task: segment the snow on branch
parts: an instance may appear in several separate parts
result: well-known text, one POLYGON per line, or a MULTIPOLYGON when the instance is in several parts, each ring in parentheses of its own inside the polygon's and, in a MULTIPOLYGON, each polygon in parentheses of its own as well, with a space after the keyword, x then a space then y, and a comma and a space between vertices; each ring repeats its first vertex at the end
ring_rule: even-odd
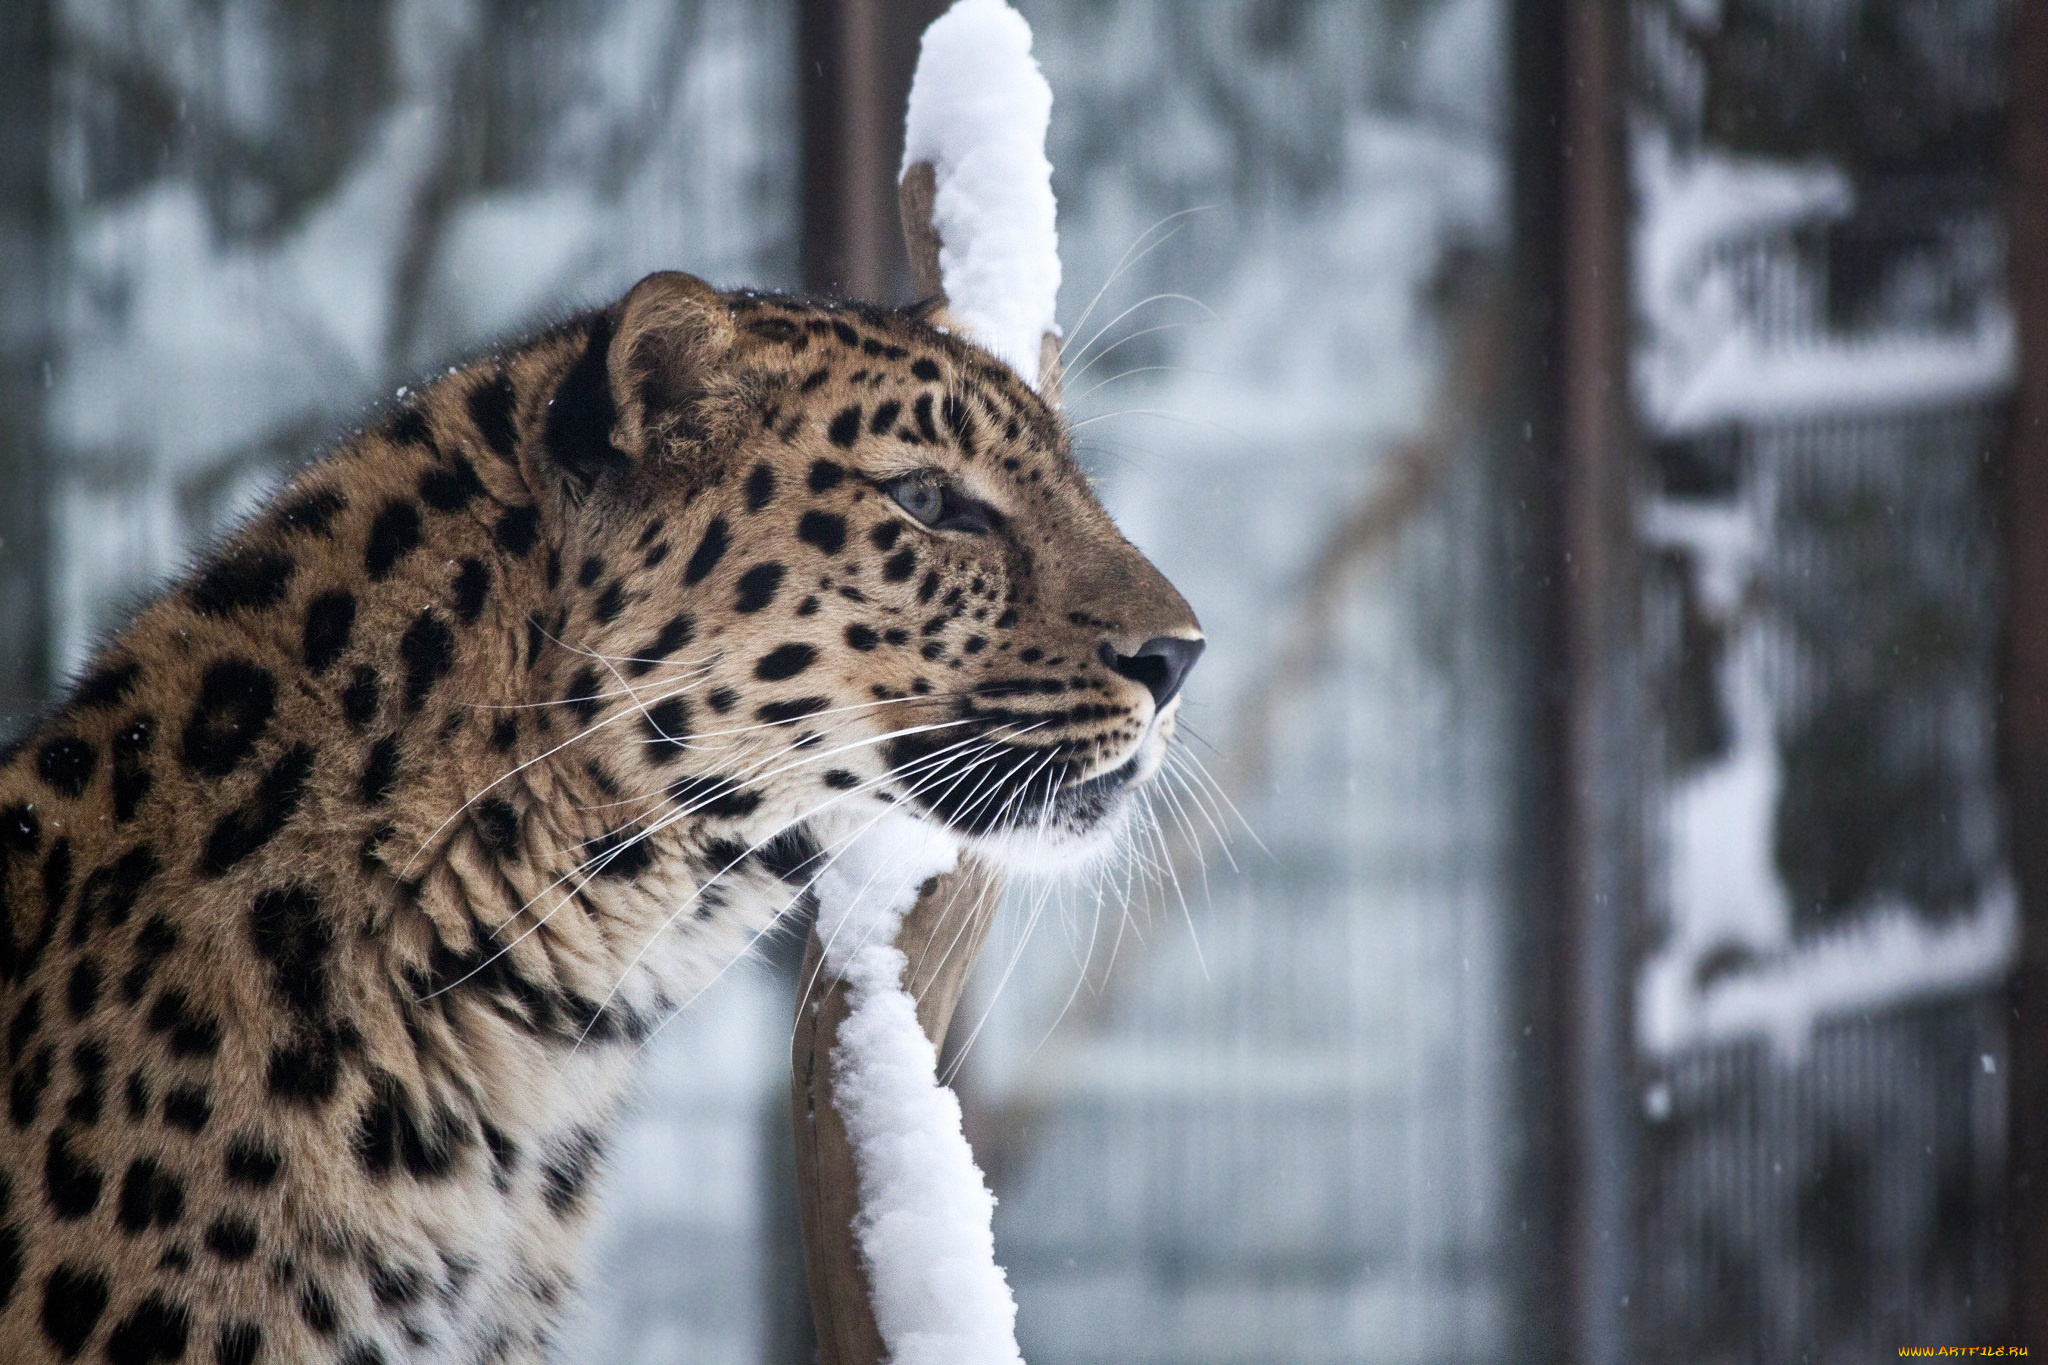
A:
POLYGON ((958 1098, 936 1079, 936 1053, 902 984, 907 957, 894 942, 899 926, 929 880, 956 867, 959 844, 946 832, 894 813, 856 835, 814 884, 825 969, 845 983, 849 1008, 831 1055, 838 1109, 852 1150, 861 1210, 853 1228, 869 1278, 875 1322, 893 1365, 1022 1365, 1014 1334, 1016 1304, 994 1253, 991 1223, 995 1202, 965 1140, 958 1098))
POLYGON ((1002 0, 960 0, 925 31, 909 98, 902 176, 907 179, 928 164, 934 185, 930 227, 937 233, 939 271, 953 324, 1033 383, 1039 376, 1044 337, 1059 335, 1054 309, 1061 276, 1050 165, 1044 150, 1052 93, 1031 53, 1032 35, 1026 20, 1002 0))

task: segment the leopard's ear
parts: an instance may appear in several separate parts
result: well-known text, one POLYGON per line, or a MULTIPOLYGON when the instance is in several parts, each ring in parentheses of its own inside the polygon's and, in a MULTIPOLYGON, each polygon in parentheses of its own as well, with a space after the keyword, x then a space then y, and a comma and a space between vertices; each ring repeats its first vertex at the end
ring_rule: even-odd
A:
POLYGON ((729 312, 717 292, 701 279, 679 272, 657 272, 637 283, 620 304, 607 359, 617 423, 613 441, 621 450, 637 455, 648 453, 663 441, 699 442, 706 438, 704 403, 719 363, 731 348, 735 335, 729 312))

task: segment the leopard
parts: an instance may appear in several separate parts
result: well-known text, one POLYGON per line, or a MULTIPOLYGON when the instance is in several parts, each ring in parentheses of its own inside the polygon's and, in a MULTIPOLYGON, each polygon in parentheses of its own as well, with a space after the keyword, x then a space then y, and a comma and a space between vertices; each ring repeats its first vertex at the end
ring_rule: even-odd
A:
POLYGON ((997 869, 1098 856, 1173 743, 1183 683, 1206 638, 1190 606, 1104 510, 1061 408, 928 304, 895 307, 714 286, 663 271, 614 301, 445 372, 306 465, 108 639, 62 698, 0 761, 0 1017, 6 1028, 7 1116, 0 1146, 0 1357, 12 1362, 527 1361, 547 1358, 568 1304, 607 1149, 647 1038, 722 971, 802 913, 842 830, 886 816, 940 827, 997 869))

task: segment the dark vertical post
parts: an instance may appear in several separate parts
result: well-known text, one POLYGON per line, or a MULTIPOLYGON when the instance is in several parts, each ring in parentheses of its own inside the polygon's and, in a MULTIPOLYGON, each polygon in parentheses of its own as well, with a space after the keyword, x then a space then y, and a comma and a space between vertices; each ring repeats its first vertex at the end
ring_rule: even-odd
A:
POLYGON ((2025 0, 2014 5, 2009 90, 2007 216, 2009 279, 2018 332, 2018 370, 2001 489, 2007 592, 1999 694, 2000 757, 2020 907, 2020 956, 2010 984, 2011 1022, 2009 1079, 2008 1228, 2013 1258, 2007 1343, 2048 1348, 2048 6, 2025 0))
POLYGON ((1630 1358, 1624 1299, 1630 1293, 1633 1192, 1632 928, 1641 903, 1632 449, 1629 397, 1628 202, 1624 137, 1628 13, 1623 0, 1523 0, 1514 11, 1516 242, 1528 350, 1520 377, 1525 439, 1537 471, 1537 595, 1543 629, 1534 780, 1526 836, 1533 871, 1526 934, 1544 974, 1525 1005, 1544 1045, 1529 1062, 1533 1236, 1524 1242, 1532 1358, 1612 1365, 1630 1358))
POLYGON ((52 5, 46 0, 11 0, 0 7, 0 744, 18 732, 47 693, 50 680, 50 634, 46 586, 48 550, 47 472, 43 452, 46 365, 51 361, 50 298, 55 210, 50 166, 53 69, 52 5))
POLYGON ((802 263, 805 286, 813 291, 883 302, 898 301, 908 288, 908 273, 898 217, 896 183, 903 142, 904 109, 922 30, 947 7, 943 0, 801 0, 799 52, 803 118, 802 263))

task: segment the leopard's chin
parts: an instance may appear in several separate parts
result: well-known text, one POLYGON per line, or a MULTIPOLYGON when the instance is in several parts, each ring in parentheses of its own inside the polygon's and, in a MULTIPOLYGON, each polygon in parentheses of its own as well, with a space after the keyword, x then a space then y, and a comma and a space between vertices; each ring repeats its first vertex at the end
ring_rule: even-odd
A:
POLYGON ((1157 776, 1174 732, 1180 702, 1177 697, 1150 723, 1125 760, 1108 770, 1068 783, 1051 796, 1041 819, 972 835, 968 843, 1006 871, 1037 876, 1062 876, 1083 873, 1114 856, 1131 816, 1136 791, 1157 776))

